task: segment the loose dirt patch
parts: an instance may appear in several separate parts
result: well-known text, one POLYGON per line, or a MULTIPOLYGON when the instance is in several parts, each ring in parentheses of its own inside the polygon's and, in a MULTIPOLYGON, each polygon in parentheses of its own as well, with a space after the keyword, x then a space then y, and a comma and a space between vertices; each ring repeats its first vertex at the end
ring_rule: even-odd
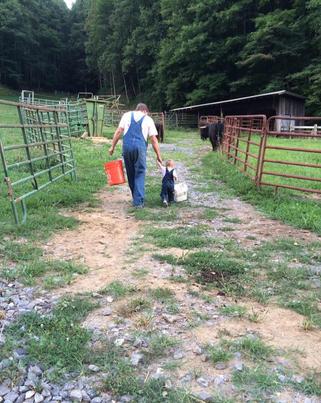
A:
POLYGON ((193 330, 192 335, 196 338, 199 343, 216 343, 223 333, 229 334, 230 338, 238 338, 250 333, 255 333, 261 337, 268 344, 278 349, 292 352, 300 367, 311 370, 321 371, 321 331, 317 330, 311 331, 305 331, 302 329, 303 317, 295 312, 270 305, 267 307, 252 304, 249 306, 257 312, 262 312, 260 323, 253 323, 245 319, 227 319, 213 328, 206 326, 199 327, 193 330))
POLYGON ((90 269, 86 276, 79 277, 73 284, 58 291, 60 293, 73 293, 99 290, 108 283, 114 280, 126 279, 127 274, 123 269, 126 252, 139 229, 139 223, 132 219, 127 213, 130 197, 127 187, 119 187, 112 192, 105 190, 98 196, 102 203, 101 207, 89 210, 84 207, 83 211, 68 212, 68 215, 74 217, 81 222, 78 228, 74 230, 59 233, 47 243, 44 247, 47 256, 54 259, 73 260, 83 263, 90 269))

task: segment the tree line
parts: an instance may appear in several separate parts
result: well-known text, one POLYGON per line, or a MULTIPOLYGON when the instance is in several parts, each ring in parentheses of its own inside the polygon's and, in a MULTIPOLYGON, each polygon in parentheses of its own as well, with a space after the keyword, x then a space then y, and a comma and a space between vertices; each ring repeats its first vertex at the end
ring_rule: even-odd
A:
POLYGON ((8 86, 75 91, 88 90, 122 94, 128 101, 142 98, 156 109, 160 109, 285 89, 305 95, 308 113, 321 115, 321 0, 117 0, 77 0, 71 10, 67 9, 63 0, 0 0, 0 81, 8 86))

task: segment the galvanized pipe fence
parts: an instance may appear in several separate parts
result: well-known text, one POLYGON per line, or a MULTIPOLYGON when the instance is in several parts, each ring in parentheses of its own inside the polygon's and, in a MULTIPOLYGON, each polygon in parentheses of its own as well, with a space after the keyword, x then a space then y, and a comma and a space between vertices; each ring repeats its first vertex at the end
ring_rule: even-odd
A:
MULTIPOLYGON (((36 98, 30 94, 27 96, 23 95, 19 97, 19 102, 25 105, 31 105, 44 106, 50 108, 54 108, 58 110, 63 109, 67 110, 67 115, 62 117, 63 120, 66 116, 66 121, 68 124, 70 135, 74 137, 78 137, 89 131, 88 130, 88 119, 86 103, 86 99, 80 99, 73 101, 67 98, 59 100, 50 99, 36 98)), ((34 121, 35 117, 30 113, 26 117, 30 122, 34 121)), ((27 91, 28 94, 33 92, 27 91)))
POLYGON ((258 187, 265 186, 273 187, 277 191, 279 187, 304 192, 321 194, 321 117, 300 117, 274 116, 267 119, 265 115, 241 115, 239 116, 226 116, 224 122, 224 133, 221 151, 230 163, 236 166, 241 172, 249 177, 258 187), (305 145, 307 139, 314 141, 315 147, 305 145))
POLYGON ((16 134, 4 135, 0 145, 0 157, 2 165, 2 172, 8 191, 8 197, 11 204, 14 217, 16 224, 25 223, 27 218, 27 212, 26 199, 64 177, 69 176, 74 180, 76 176, 76 168, 67 120, 67 109, 11 102, 0 100, 0 104, 17 109, 20 124, 0 124, 0 129, 19 129, 16 134), (20 204, 22 213, 18 213, 20 204))

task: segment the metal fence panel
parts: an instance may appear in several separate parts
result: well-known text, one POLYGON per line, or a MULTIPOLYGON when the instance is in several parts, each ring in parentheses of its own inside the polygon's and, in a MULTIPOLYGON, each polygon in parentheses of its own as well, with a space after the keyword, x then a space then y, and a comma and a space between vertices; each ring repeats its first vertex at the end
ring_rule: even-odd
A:
POLYGON ((277 190, 279 188, 286 188, 311 193, 317 193, 321 194, 321 117, 297 117, 275 116, 269 118, 267 122, 267 131, 262 145, 261 166, 262 166, 259 179, 259 185, 272 186, 277 190), (306 144, 308 139, 313 141, 309 141, 310 145, 306 144), (302 186, 297 184, 302 182, 302 186))
POLYGON ((226 116, 224 122, 224 135, 221 149, 223 154, 225 154, 229 162, 237 166, 239 170, 256 182, 260 171, 260 164, 261 146, 266 128, 266 115, 247 115, 245 116, 226 116), (259 140, 257 137, 259 135, 259 140))
POLYGON ((74 179, 76 175, 76 170, 71 141, 69 134, 66 109, 19 103, 0 101, 1 104, 17 108, 20 124, 14 125, 0 124, 0 128, 17 128, 21 130, 20 134, 11 139, 6 135, 0 145, 0 155, 4 177, 8 190, 8 195, 16 223, 25 222, 27 217, 26 199, 67 175, 74 179), (22 209, 22 219, 18 211, 18 204, 22 209))

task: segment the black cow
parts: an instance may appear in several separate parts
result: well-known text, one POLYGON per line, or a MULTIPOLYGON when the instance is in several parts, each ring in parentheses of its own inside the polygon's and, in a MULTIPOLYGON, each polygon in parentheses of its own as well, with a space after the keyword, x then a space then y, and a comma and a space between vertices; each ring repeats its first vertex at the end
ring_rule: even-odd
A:
POLYGON ((209 138, 209 129, 208 125, 204 125, 206 126, 201 126, 200 129, 200 136, 203 141, 204 141, 209 138))
POLYGON ((205 139, 209 138, 212 145, 213 151, 216 151, 221 143, 223 138, 224 128, 224 124, 220 122, 216 123, 212 123, 205 126, 200 127, 200 136, 202 140, 207 140, 205 139))
POLYGON ((161 143, 163 143, 164 139, 164 128, 163 123, 155 123, 156 128, 158 133, 158 138, 161 143))

